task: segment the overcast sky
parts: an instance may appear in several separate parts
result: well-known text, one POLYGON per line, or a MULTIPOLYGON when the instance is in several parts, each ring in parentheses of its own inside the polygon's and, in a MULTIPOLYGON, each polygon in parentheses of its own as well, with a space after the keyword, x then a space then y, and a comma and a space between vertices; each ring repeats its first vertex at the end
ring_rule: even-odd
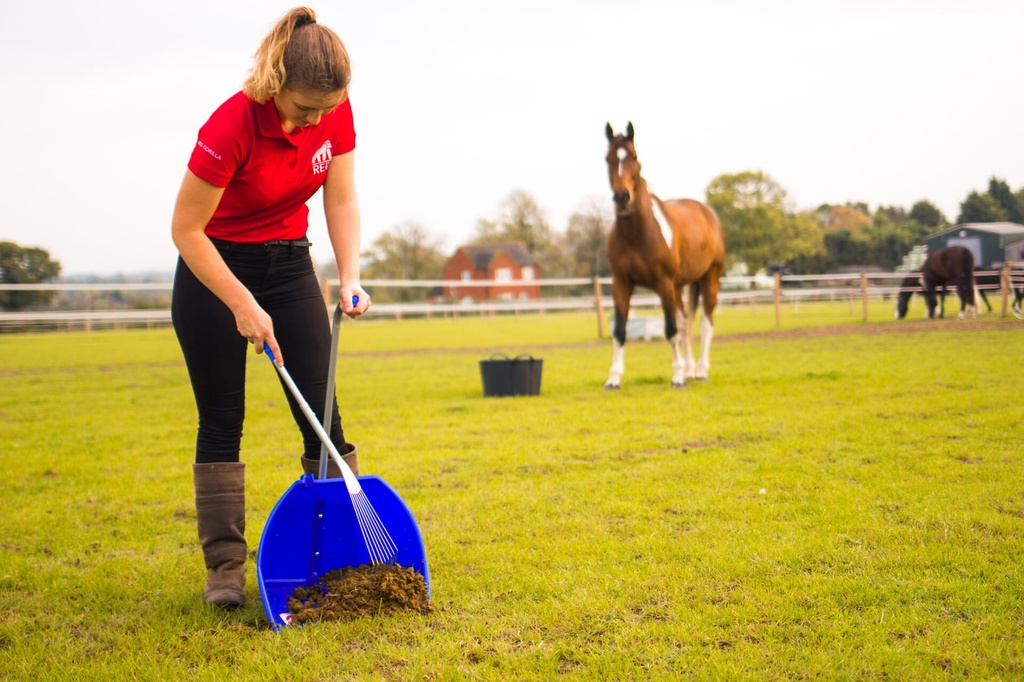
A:
MULTIPOLYGON (((934 202, 952 221, 970 190, 985 190, 992 175, 1024 187, 1024 3, 1019 0, 828 0, 586 1, 420 2, 334 0, 310 6, 344 39, 354 63, 351 93, 357 132, 356 168, 363 218, 363 247, 401 222, 416 221, 452 251, 470 237, 479 218, 496 218, 501 201, 515 188, 534 195, 557 233, 587 200, 610 201, 604 158, 606 121, 619 131, 631 119, 645 178, 660 195, 703 198, 708 182, 722 173, 763 170, 787 190, 794 209, 850 201, 909 207, 922 198, 934 202)), ((295 3, 264 0, 178 0, 168 3, 57 0, 9 4, 0 28, 0 58, 6 81, 0 92, 0 122, 7 133, 0 165, 0 239, 45 248, 68 275, 172 271, 177 255, 169 235, 171 207, 199 128, 218 105, 240 89, 257 45, 276 20, 295 3)), ((331 258, 318 196, 311 201, 311 236, 317 263, 331 258)))

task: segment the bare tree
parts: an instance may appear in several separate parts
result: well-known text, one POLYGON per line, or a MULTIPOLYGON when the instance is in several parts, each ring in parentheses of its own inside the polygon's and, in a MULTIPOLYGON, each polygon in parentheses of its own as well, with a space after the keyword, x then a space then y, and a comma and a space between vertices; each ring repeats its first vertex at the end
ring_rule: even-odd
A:
POLYGON ((480 219, 477 223, 474 239, 478 243, 522 243, 539 265, 545 277, 556 277, 566 274, 567 263, 557 238, 550 227, 546 216, 532 195, 524 190, 519 189, 511 191, 500 204, 497 220, 480 219))
MULTIPOLYGON (((364 254, 365 264, 362 274, 365 279, 440 279, 447 257, 441 250, 441 239, 430 235, 422 225, 412 220, 407 220, 381 235, 373 242, 371 250, 364 254)), ((425 298, 427 291, 404 287, 393 290, 371 292, 377 300, 396 300, 405 301, 425 298)))
POLYGON ((562 239, 563 249, 569 261, 572 275, 578 277, 610 277, 610 268, 607 255, 607 241, 612 223, 610 204, 592 197, 587 200, 570 216, 566 233, 562 239))

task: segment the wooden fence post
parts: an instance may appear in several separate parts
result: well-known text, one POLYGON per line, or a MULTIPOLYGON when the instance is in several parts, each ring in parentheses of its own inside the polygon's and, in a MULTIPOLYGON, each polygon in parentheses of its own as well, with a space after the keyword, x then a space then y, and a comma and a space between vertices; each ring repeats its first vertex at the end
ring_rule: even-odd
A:
POLYGON ((781 328, 781 274, 777 271, 774 275, 774 298, 776 322, 776 328, 781 328))
POLYGON ((593 282, 597 315, 597 319, 598 339, 604 339, 604 315, 600 279, 596 274, 593 279, 593 282))

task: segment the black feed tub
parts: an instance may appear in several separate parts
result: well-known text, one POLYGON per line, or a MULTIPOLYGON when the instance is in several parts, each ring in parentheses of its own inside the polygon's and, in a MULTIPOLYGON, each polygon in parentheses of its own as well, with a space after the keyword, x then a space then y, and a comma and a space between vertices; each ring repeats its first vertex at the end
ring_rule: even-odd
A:
POLYGON ((484 397, 519 396, 534 396, 540 393, 542 366, 543 360, 527 355, 520 355, 514 358, 501 354, 494 354, 488 359, 480 360, 480 368, 484 397))

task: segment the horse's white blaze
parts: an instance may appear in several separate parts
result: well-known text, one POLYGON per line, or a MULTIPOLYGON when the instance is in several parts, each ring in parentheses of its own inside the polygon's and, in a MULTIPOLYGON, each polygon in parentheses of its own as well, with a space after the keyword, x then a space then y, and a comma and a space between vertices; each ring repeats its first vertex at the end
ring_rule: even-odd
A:
POLYGON ((627 149, 620 148, 615 152, 619 162, 618 165, 618 173, 620 177, 624 174, 624 162, 628 155, 627 149))
POLYGON ((666 245, 671 249, 673 246, 673 233, 666 217, 660 206, 659 202, 651 196, 652 212, 657 223, 660 229, 661 233, 666 245))

